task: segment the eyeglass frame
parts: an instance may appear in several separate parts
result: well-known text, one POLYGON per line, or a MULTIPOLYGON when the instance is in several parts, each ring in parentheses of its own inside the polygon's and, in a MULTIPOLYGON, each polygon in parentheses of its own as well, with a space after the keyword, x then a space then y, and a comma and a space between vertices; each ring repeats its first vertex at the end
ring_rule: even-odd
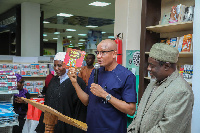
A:
POLYGON ((108 51, 94 51, 96 55, 100 54, 102 56, 103 54, 103 57, 106 52, 111 52, 115 50, 110 50, 108 51))

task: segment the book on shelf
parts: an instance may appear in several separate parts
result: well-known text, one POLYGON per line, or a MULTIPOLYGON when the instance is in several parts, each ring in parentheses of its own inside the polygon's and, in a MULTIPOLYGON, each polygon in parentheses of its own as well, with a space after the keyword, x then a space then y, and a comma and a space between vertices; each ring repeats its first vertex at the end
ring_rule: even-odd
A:
POLYGON ((37 85, 35 86, 34 87, 34 92, 40 93, 43 89, 44 86, 42 85, 37 85))
POLYGON ((188 64, 184 64, 186 65, 182 65, 180 68, 180 71, 179 72, 186 81, 192 83, 193 71, 193 65, 188 64))
POLYGON ((191 52, 193 51, 192 46, 192 36, 194 35, 190 34, 188 34, 180 37, 164 38, 160 38, 158 41, 158 43, 164 43, 169 45, 173 45, 172 46, 177 48, 179 52, 191 52))
POLYGON ((29 64, 22 64, 21 67, 21 75, 24 76, 31 76, 31 65, 29 64))
POLYGON ((180 4, 179 7, 179 13, 178 18, 178 22, 183 22, 183 19, 185 15, 185 9, 187 6, 180 4))
POLYGON ((161 25, 169 24, 170 16, 171 12, 166 12, 168 13, 165 13, 161 21, 161 25))
POLYGON ((182 37, 178 37, 177 47, 179 52, 183 51, 182 50, 182 48, 183 40, 184 36, 180 36, 182 37))
POLYGON ((25 89, 30 93, 37 93, 41 92, 44 86, 44 85, 43 81, 25 81, 24 86, 25 89))
POLYGON ((194 15, 194 6, 188 6, 190 7, 185 7, 185 10, 182 22, 193 21, 194 15))
POLYGON ((171 8, 171 12, 168 12, 164 13, 164 14, 160 23, 162 25, 174 23, 180 22, 184 22, 193 21, 194 17, 194 6, 189 6, 189 7, 182 4, 178 4, 180 5, 172 6, 171 8))
POLYGON ((172 37, 174 38, 170 38, 170 44, 171 46, 176 47, 177 43, 177 37, 172 37))
POLYGON ((191 51, 192 39, 192 34, 186 34, 188 35, 184 35, 182 47, 182 51, 180 52, 190 52, 191 51))
POLYGON ((169 23, 174 23, 178 22, 178 17, 177 10, 177 6, 172 6, 171 9, 170 18, 169 23))

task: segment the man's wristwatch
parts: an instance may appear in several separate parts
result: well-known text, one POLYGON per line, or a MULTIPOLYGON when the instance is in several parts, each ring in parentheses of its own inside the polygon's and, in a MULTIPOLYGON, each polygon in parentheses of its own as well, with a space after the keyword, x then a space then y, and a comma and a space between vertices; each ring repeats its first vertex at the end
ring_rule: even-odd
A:
POLYGON ((106 102, 110 100, 111 98, 111 94, 108 94, 106 97, 106 102))

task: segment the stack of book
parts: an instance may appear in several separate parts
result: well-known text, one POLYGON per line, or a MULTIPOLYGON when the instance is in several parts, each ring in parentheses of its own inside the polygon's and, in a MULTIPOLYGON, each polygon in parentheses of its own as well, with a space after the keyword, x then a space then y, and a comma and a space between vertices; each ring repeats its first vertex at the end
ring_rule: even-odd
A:
POLYGON ((48 73, 48 69, 47 64, 0 64, 0 70, 11 70, 16 73, 21 74, 23 76, 46 76, 48 73))
POLYGON ((173 6, 171 8, 171 12, 169 12, 165 13, 161 21, 161 25, 173 23, 182 22, 193 21, 194 15, 194 6, 190 6, 188 7, 184 5, 180 4, 179 5, 173 6))
POLYGON ((25 89, 30 93, 37 93, 41 92, 44 86, 43 81, 25 81, 24 85, 24 89, 25 89))
POLYGON ((18 115, 14 113, 16 112, 13 111, 13 107, 11 102, 0 101, 0 125, 7 125, 7 126, 11 124, 15 124, 15 126, 17 122, 18 124, 18 115))
POLYGON ((0 91, 8 91, 17 90, 17 79, 14 72, 10 71, 0 71, 0 91))

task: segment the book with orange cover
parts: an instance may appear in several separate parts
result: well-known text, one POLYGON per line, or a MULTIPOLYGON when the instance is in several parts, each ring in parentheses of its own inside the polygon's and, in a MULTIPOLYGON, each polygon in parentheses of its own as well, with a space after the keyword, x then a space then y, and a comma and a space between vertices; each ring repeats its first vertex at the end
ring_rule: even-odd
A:
POLYGON ((190 52, 192 41, 192 34, 186 34, 188 35, 184 35, 182 47, 182 51, 180 52, 190 52))

